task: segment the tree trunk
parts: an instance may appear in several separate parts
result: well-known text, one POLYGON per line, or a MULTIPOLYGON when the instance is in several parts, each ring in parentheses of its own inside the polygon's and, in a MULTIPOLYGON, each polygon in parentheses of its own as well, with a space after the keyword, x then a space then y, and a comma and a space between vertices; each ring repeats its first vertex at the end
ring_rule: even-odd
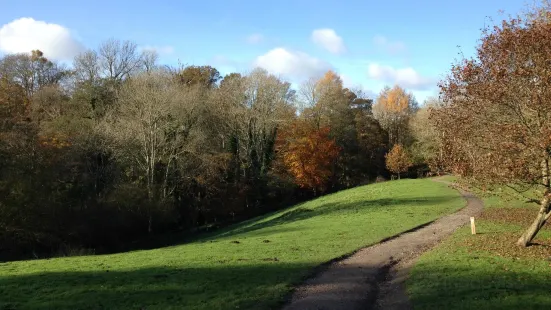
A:
POLYGON ((517 245, 527 247, 533 239, 549 218, 551 215, 550 204, 551 206, 551 193, 547 192, 545 196, 541 202, 541 206, 536 218, 530 226, 517 241, 517 245))

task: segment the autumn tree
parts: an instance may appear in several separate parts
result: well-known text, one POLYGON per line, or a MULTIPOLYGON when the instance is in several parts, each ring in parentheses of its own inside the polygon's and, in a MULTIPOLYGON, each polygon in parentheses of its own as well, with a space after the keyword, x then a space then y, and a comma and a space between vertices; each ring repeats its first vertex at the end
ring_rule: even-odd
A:
POLYGON ((407 172, 412 165, 412 160, 407 152, 401 144, 395 144, 389 152, 385 155, 386 163, 388 170, 398 175, 399 180, 401 173, 407 172))
POLYGON ((277 151, 285 167, 295 180, 296 184, 303 188, 307 188, 317 192, 321 192, 325 190, 333 171, 333 166, 339 153, 339 148, 334 140, 329 137, 329 127, 318 128, 312 124, 303 120, 299 120, 279 132, 277 140, 277 151))
POLYGON ((26 96, 24 88, 5 76, 0 76, 0 119, 2 119, 0 126, 0 130, 5 130, 16 121, 22 119, 28 107, 28 99, 26 96))
POLYGON ((361 89, 353 89, 345 88, 339 75, 332 71, 328 71, 320 79, 310 79, 303 83, 299 91, 299 100, 305 108, 301 112, 301 118, 309 121, 318 128, 330 126, 330 135, 341 149, 334 172, 334 183, 339 186, 349 187, 360 183, 370 176, 374 176, 384 171, 384 155, 387 137, 386 132, 380 126, 379 122, 373 118, 372 109, 373 100, 367 97, 361 89))
POLYGON ((304 83, 299 93, 306 107, 303 112, 304 116, 312 120, 315 125, 319 128, 330 125, 333 122, 337 121, 338 118, 342 118, 342 114, 347 112, 349 109, 347 98, 344 93, 342 79, 334 72, 330 70, 325 73, 320 79, 316 80, 311 79, 304 83))
POLYGON ((437 98, 428 98, 423 105, 410 119, 410 125, 413 142, 410 148, 415 164, 426 164, 429 168, 431 172, 439 174, 443 172, 443 168, 442 164, 444 157, 443 132, 436 127, 429 119, 431 109, 438 109, 444 104, 437 98))
POLYGON ((385 173, 385 160, 384 155, 388 149, 388 133, 384 130, 379 122, 371 115, 361 111, 358 111, 356 115, 355 120, 358 148, 358 162, 354 167, 354 169, 361 170, 369 177, 374 177, 382 175, 385 173))
POLYGON ((210 66, 188 66, 181 70, 177 75, 181 83, 187 86, 197 85, 201 85, 209 88, 214 86, 221 78, 220 74, 218 70, 210 66))
POLYGON ((446 167, 471 175, 477 180, 486 184, 500 184, 514 189, 526 196, 527 200, 540 204, 534 221, 517 241, 520 246, 528 245, 551 216, 551 187, 549 166, 551 158, 551 104, 551 76, 548 68, 551 57, 551 25, 548 21, 551 15, 550 11, 537 11, 536 18, 525 17, 505 19, 501 25, 485 29, 476 54, 473 58, 463 60, 453 65, 449 74, 440 84, 444 106, 433 111, 432 118, 437 126, 444 134, 447 156, 446 167), (528 194, 541 192, 540 196, 528 194), (529 189, 541 189, 541 191, 529 191, 529 189))
POLYGON ((377 120, 381 123, 382 127, 388 132, 390 145, 399 144, 409 145, 410 141, 410 134, 408 125, 410 117, 417 109, 417 102, 411 93, 407 93, 406 90, 397 85, 392 88, 386 87, 381 91, 377 99, 373 108, 373 114, 377 120))
POLYGON ((354 89, 344 88, 343 93, 348 102, 349 105, 353 110, 360 111, 367 115, 372 115, 373 99, 369 98, 361 88, 354 89))

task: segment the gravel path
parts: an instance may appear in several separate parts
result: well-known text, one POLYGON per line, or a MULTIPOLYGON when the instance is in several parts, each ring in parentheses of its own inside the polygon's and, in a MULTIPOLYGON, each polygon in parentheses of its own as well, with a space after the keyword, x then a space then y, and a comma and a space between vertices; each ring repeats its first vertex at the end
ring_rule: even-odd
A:
MULTIPOLYGON (((445 216, 429 224, 399 235, 381 243, 362 249, 349 257, 329 265, 325 270, 308 280, 296 289, 290 301, 284 308, 285 310, 296 309, 330 309, 334 310, 343 309, 412 309, 405 291, 405 281, 411 268, 420 254, 428 250, 461 226, 469 222, 471 216, 479 215, 483 208, 483 203, 471 193, 457 189, 467 201, 466 207, 453 214, 445 216)), ((439 180, 434 181, 448 183, 439 180)))

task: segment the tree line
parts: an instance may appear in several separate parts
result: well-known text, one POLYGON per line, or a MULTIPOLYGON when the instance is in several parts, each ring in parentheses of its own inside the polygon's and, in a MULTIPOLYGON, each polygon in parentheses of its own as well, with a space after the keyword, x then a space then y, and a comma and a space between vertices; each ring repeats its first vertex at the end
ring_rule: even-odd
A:
POLYGON ((247 73, 233 73, 223 76, 212 66, 159 66, 155 52, 140 52, 135 43, 111 39, 77 56, 70 67, 50 60, 38 50, 21 54, 7 54, 0 59, 0 257, 22 257, 58 254, 66 254, 76 248, 115 251, 123 244, 151 234, 178 230, 193 232, 199 228, 257 215, 326 193, 389 177, 384 157, 393 146, 397 147, 393 172, 402 173, 415 163, 418 168, 431 161, 425 142, 434 140, 430 133, 422 132, 427 129, 426 109, 420 109, 414 97, 399 86, 385 88, 374 102, 360 89, 346 89, 337 73, 330 71, 323 76, 307 80, 295 91, 290 83, 259 68, 247 73))

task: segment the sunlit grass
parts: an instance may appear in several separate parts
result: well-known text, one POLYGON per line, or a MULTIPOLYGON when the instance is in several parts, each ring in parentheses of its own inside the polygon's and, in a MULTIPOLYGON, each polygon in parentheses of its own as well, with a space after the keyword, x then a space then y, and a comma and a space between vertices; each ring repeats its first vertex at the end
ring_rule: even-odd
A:
POLYGON ((294 286, 311 273, 315 266, 379 241, 385 238, 428 222, 464 206, 464 201, 455 190, 429 180, 401 180, 360 187, 330 195, 202 237, 191 243, 152 250, 116 254, 15 262, 0 264, 0 309, 223 309, 268 309, 278 305, 294 286))
POLYGON ((535 217, 538 205, 528 204, 521 198, 511 199, 516 196, 505 187, 494 187, 490 193, 477 192, 483 199, 486 209, 481 217, 476 219, 478 235, 472 235, 468 226, 461 229, 434 250, 423 255, 413 269, 407 284, 409 294, 415 309, 551 309, 551 298, 549 286, 551 282, 551 242, 551 232, 549 228, 540 232, 536 240, 539 244, 528 248, 520 248, 515 245, 516 240, 527 226, 535 217))

